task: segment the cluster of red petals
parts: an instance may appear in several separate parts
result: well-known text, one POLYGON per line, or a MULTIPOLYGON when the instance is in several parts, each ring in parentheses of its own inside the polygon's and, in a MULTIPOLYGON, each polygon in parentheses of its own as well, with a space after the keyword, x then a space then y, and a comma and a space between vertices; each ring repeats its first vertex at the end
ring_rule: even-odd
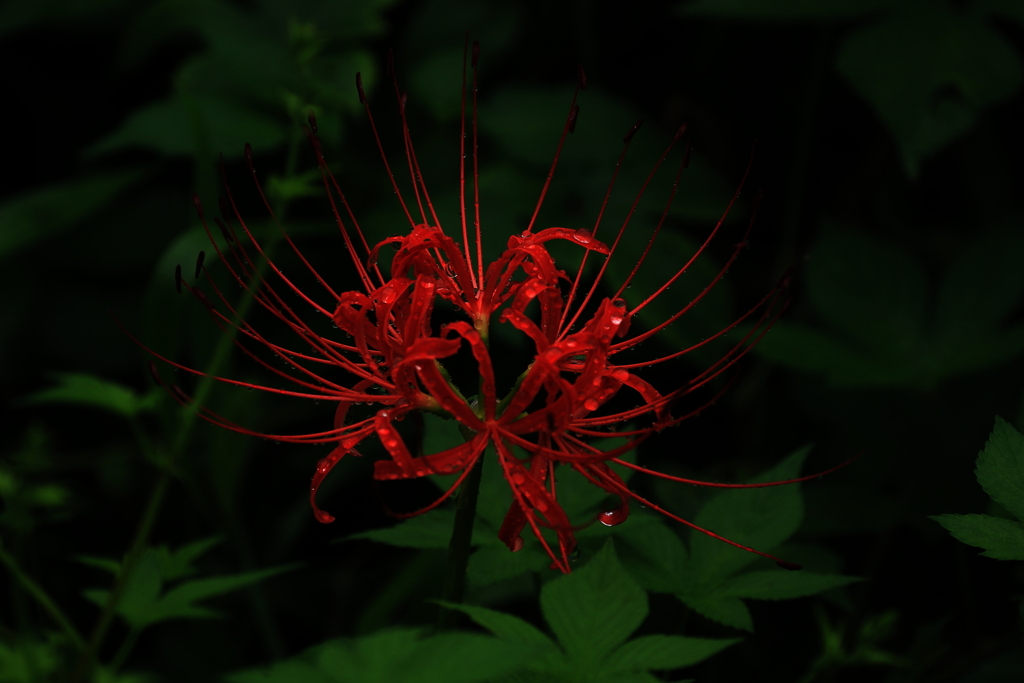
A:
MULTIPOLYGON (((265 434, 242 427, 201 406, 200 416, 223 427, 279 441, 334 445, 332 452, 320 461, 312 480, 310 500, 321 523, 335 519, 316 505, 316 490, 333 467, 368 439, 378 439, 389 457, 375 463, 374 478, 387 481, 461 472, 451 488, 419 514, 438 505, 455 491, 490 445, 514 498, 499 534, 512 551, 523 547, 522 533, 528 525, 559 569, 568 573, 574 525, 560 506, 555 486, 554 465, 567 465, 621 502, 598 518, 609 526, 625 520, 632 499, 696 528, 638 495, 608 466, 612 463, 686 483, 727 486, 672 477, 631 464, 620 457, 653 432, 674 425, 693 414, 673 415, 672 407, 683 396, 708 384, 741 358, 769 327, 779 311, 781 285, 733 324, 697 345, 707 344, 747 319, 751 329, 713 366, 681 387, 661 392, 635 371, 672 360, 697 347, 638 362, 617 364, 616 355, 657 334, 697 304, 738 256, 742 242, 707 289, 657 326, 630 335, 632 317, 664 292, 703 252, 723 222, 717 224, 699 251, 656 291, 631 310, 621 296, 655 243, 661 221, 626 282, 616 283, 612 296, 601 296, 605 268, 630 223, 628 217, 606 243, 597 239, 601 216, 589 230, 556 227, 532 230, 558 160, 557 153, 530 223, 521 234, 511 236, 499 259, 483 264, 478 200, 470 231, 468 211, 462 210, 462 244, 444 231, 434 213, 405 122, 405 99, 396 86, 408 167, 415 196, 416 218, 404 201, 382 150, 385 168, 408 218, 409 232, 371 247, 323 158, 312 118, 309 131, 337 224, 362 288, 336 293, 296 248, 295 252, 324 290, 313 296, 302 291, 266 255, 241 216, 229 189, 218 222, 227 248, 210 237, 232 279, 248 289, 258 304, 297 335, 299 350, 270 341, 237 316, 228 299, 208 276, 217 301, 177 279, 201 299, 224 329, 238 324, 238 346, 249 356, 293 386, 287 390, 217 377, 221 381, 276 393, 337 403, 333 429, 302 435, 265 434), (458 421, 469 440, 441 452, 415 456, 395 424, 413 411, 430 411, 458 421), (531 341, 533 350, 518 381, 507 395, 499 395, 487 337, 492 323, 508 324, 531 341), (467 348, 478 366, 479 394, 468 400, 448 377, 443 363, 467 348), (583 263, 573 277, 558 268, 547 247, 551 240, 564 240, 583 249, 583 263), (323 337, 303 318, 310 313, 327 318, 346 336, 339 340, 323 337), (431 323, 435 306, 444 300, 466 317, 438 327, 431 323), (625 436, 625 444, 605 452, 588 443, 590 437, 625 436), (623 391, 635 394, 634 409, 610 409, 609 402, 623 391), (288 371, 250 351, 253 342, 288 364, 288 371), (352 404, 376 406, 369 418, 348 421, 352 404), (596 277, 584 286, 583 275, 588 258, 601 259, 596 277), (376 263, 385 245, 394 248, 389 271, 376 263), (297 295, 310 309, 300 315, 285 301, 297 295), (341 370, 346 380, 330 379, 326 370, 341 370), (262 278, 254 264, 263 261, 270 272, 262 278), (554 542, 542 532, 552 529, 554 542)), ((474 192, 476 198, 476 54, 474 45, 471 130, 474 192)), ((557 150, 574 127, 578 110, 574 98, 557 150)), ((359 84, 359 95, 373 126, 369 105, 359 84)), ((462 157, 467 140, 464 96, 462 157)), ((465 208, 465 169, 460 189, 465 208)), ((176 389, 180 402, 189 398, 176 389)))

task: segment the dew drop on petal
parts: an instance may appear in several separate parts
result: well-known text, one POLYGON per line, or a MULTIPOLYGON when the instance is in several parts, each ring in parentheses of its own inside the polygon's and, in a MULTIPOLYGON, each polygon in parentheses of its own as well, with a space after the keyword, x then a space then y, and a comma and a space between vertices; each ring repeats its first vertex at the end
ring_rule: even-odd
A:
POLYGON ((526 479, 522 473, 518 472, 514 472, 511 476, 514 483, 520 485, 524 483, 526 479))
POLYGON ((615 526, 625 521, 628 516, 628 508, 622 507, 600 513, 599 520, 604 526, 615 526))
POLYGON ((592 398, 584 400, 584 407, 589 411, 594 411, 599 408, 599 404, 597 400, 592 398))
POLYGON ((623 382, 629 380, 629 372, 623 369, 617 369, 612 372, 612 377, 617 380, 623 382))
POLYGON ((581 228, 574 231, 573 235, 573 239, 579 243, 584 244, 588 244, 593 241, 593 237, 590 231, 581 228))

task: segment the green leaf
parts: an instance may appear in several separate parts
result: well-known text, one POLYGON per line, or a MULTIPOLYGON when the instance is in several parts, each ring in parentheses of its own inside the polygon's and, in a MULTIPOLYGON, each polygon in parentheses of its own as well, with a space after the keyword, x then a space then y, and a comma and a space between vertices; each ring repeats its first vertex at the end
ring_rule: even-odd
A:
POLYGON ((425 638, 420 631, 411 629, 395 629, 356 639, 346 639, 331 641, 315 647, 297 657, 261 670, 254 670, 233 674, 226 679, 234 683, 290 683, 296 681, 334 683, 434 683, 439 680, 448 683, 475 683, 498 678, 520 668, 533 648, 500 641, 493 637, 464 633, 446 633, 425 638))
POLYGON ((705 596, 688 593, 676 595, 680 600, 700 614, 709 619, 724 625, 750 632, 754 631, 752 616, 744 603, 739 598, 714 595, 705 596))
POLYGON ((996 559, 1009 560, 1024 560, 1024 524, 1010 520, 977 514, 960 515, 952 514, 946 514, 929 517, 944 527, 956 538, 965 544, 986 549, 982 555, 996 559))
POLYGON ((211 97, 196 98, 192 107, 182 99, 176 98, 146 106, 132 114, 119 129, 87 150, 87 154, 94 155, 132 147, 143 147, 171 156, 192 156, 208 148, 213 155, 220 151, 227 158, 241 157, 245 142, 262 151, 273 149, 284 142, 286 129, 282 122, 231 102, 211 97))
POLYGON ((978 481, 989 496, 1020 520, 1024 520, 1024 436, 1002 418, 997 417, 994 428, 983 450, 978 454, 976 474, 978 481))
MULTIPOLYGON (((551 563, 551 559, 534 540, 528 539, 521 550, 513 553, 503 543, 499 542, 485 545, 474 552, 470 557, 467 577, 472 587, 482 587, 513 578, 529 572, 538 572, 547 570, 551 563)), ((495 532, 490 532, 488 537, 498 540, 495 532)))
POLYGON ((553 641, 547 636, 531 624, 515 616, 492 610, 483 607, 452 603, 444 601, 437 601, 440 605, 465 613, 476 623, 492 632, 495 636, 507 642, 527 645, 554 646, 553 641))
MULTIPOLYGON (((185 546, 175 552, 169 552, 166 548, 148 549, 135 565, 118 603, 116 612, 133 628, 142 628, 160 621, 182 618, 210 618, 219 616, 217 612, 195 602, 240 589, 277 574, 291 570, 294 566, 276 567, 233 575, 203 578, 183 583, 161 594, 166 582, 194 572, 190 562, 214 545, 218 539, 205 539, 185 546)), ((109 597, 109 590, 91 589, 83 592, 86 598, 102 607, 109 597)))
POLYGON ((1024 260, 1024 236, 1015 225, 1011 230, 991 230, 959 252, 944 275, 939 289, 936 312, 936 328, 940 336, 966 342, 984 333, 995 330, 1016 308, 1024 294, 1024 268, 1019 267, 1024 260))
POLYGON ((138 170, 90 176, 65 183, 44 188, 8 201, 0 206, 0 258, 4 258, 24 247, 50 238, 68 229, 106 205, 132 184, 141 178, 138 170))
POLYGON ((676 7, 678 14, 705 16, 727 19, 793 21, 812 21, 846 19, 891 8, 892 0, 830 0, 826 3, 819 0, 773 0, 769 3, 762 0, 696 0, 692 2, 679 3, 676 7))
POLYGON ((922 338, 927 308, 927 281, 922 267, 909 254, 860 231, 831 224, 825 226, 807 269, 807 295, 819 316, 835 329, 844 333, 871 356, 903 358, 918 350, 922 338))
POLYGON ((391 527, 360 532, 349 536, 344 540, 366 539, 397 546, 424 549, 443 549, 448 547, 451 537, 455 511, 447 509, 439 509, 406 520, 391 527))
POLYGON ((56 386, 33 393, 22 400, 26 404, 67 403, 97 407, 132 419, 139 414, 154 409, 159 396, 159 392, 152 392, 141 398, 131 389, 120 384, 85 373, 56 373, 52 376, 57 382, 56 386))
POLYGON ((646 593, 622 568, 616 556, 613 542, 609 539, 599 553, 581 569, 569 575, 557 578, 542 586, 540 598, 541 608, 546 620, 571 660, 597 662, 623 642, 638 628, 648 612, 646 593))
POLYGON ((651 635, 638 638, 627 642, 612 654, 605 663, 605 668, 616 672, 643 671, 654 669, 672 669, 694 665, 716 654, 722 650, 740 641, 740 639, 713 639, 663 635, 651 635))
MULTIPOLYGON (((762 550, 770 549, 788 539, 798 528, 803 515, 803 504, 798 484, 764 488, 725 490, 714 497, 705 505, 694 519, 694 523, 738 543, 762 550)), ((691 573, 698 584, 714 584, 758 558, 755 554, 740 549, 696 531, 691 531, 691 573)), ((754 483, 791 479, 799 476, 801 467, 811 449, 807 446, 793 453, 772 469, 755 479, 754 483)))
POLYGON ((193 575, 198 571, 193 566, 193 562, 212 548, 223 541, 218 536, 191 542, 174 551, 169 550, 164 545, 153 550, 157 557, 162 579, 167 582, 193 575))
POLYGON ((623 554, 623 563, 632 575, 645 589, 655 592, 677 592, 685 589, 685 581, 683 571, 687 564, 688 556, 687 549, 675 530, 663 523, 641 525, 623 535, 619 542, 626 545, 631 552, 623 554))
POLYGON ((225 576, 210 577, 186 582, 168 591, 146 616, 146 624, 176 618, 206 618, 219 616, 217 612, 206 607, 193 604, 198 601, 232 592, 247 587, 265 579, 296 568, 295 565, 264 569, 225 576))
POLYGON ((1021 63, 1012 45, 978 15, 953 9, 937 3, 915 3, 911 10, 897 13, 885 22, 869 26, 851 35, 841 49, 837 61, 838 68, 854 87, 875 109, 898 141, 909 175, 915 176, 921 159, 936 151, 969 129, 982 110, 1014 93, 1021 83, 1021 63))
POLYGON ((859 577, 817 574, 805 571, 790 571, 775 569, 771 570, 749 572, 729 580, 716 591, 715 595, 766 600, 784 600, 808 596, 837 587, 863 580, 859 577))
POLYGON ((92 21, 102 20, 108 22, 117 18, 119 13, 129 12, 132 8, 132 3, 127 0, 6 0, 0 7, 0 36, 29 28, 35 25, 44 24, 49 27, 64 23, 80 28, 92 21))

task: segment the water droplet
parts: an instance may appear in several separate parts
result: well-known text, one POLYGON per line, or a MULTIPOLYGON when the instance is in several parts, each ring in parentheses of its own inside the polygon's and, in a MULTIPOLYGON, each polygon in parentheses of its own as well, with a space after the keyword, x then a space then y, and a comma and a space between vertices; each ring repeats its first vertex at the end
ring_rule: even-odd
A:
POLYGON ((573 239, 579 243, 584 244, 589 244, 593 241, 593 237, 591 233, 587 230, 581 228, 574 231, 573 235, 573 239))
POLYGON ((600 513, 599 520, 604 526, 615 526, 625 521, 629 515, 628 507, 625 506, 600 513))
POLYGON ((516 552, 521 551, 525 544, 523 537, 519 536, 513 542, 512 548, 512 552, 516 552))
POLYGON ((612 377, 617 380, 624 382, 629 379, 629 372, 623 369, 617 369, 612 372, 612 377))
POLYGON ((584 400, 584 407, 589 411, 594 411, 599 408, 599 404, 597 400, 592 398, 584 400))
POLYGON ((617 308, 625 308, 626 304, 625 300, 621 298, 617 298, 612 301, 612 305, 617 308))
POLYGON ((578 548, 574 548, 569 555, 569 562, 575 562, 578 560, 580 553, 578 548))
POLYGON ((512 478, 514 483, 520 485, 524 483, 526 479, 522 473, 518 472, 512 473, 512 478))

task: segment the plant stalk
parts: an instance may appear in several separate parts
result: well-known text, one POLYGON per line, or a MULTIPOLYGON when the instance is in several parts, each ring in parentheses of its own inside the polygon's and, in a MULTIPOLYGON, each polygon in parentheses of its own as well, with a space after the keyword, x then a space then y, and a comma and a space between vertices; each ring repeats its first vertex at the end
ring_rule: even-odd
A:
MULTIPOLYGON (((460 488, 457 499, 455 519, 449 545, 445 579, 441 600, 452 603, 461 603, 464 595, 465 583, 482 472, 484 454, 481 454, 460 488)), ((438 623, 440 628, 453 628, 462 614, 442 606, 438 623)))

